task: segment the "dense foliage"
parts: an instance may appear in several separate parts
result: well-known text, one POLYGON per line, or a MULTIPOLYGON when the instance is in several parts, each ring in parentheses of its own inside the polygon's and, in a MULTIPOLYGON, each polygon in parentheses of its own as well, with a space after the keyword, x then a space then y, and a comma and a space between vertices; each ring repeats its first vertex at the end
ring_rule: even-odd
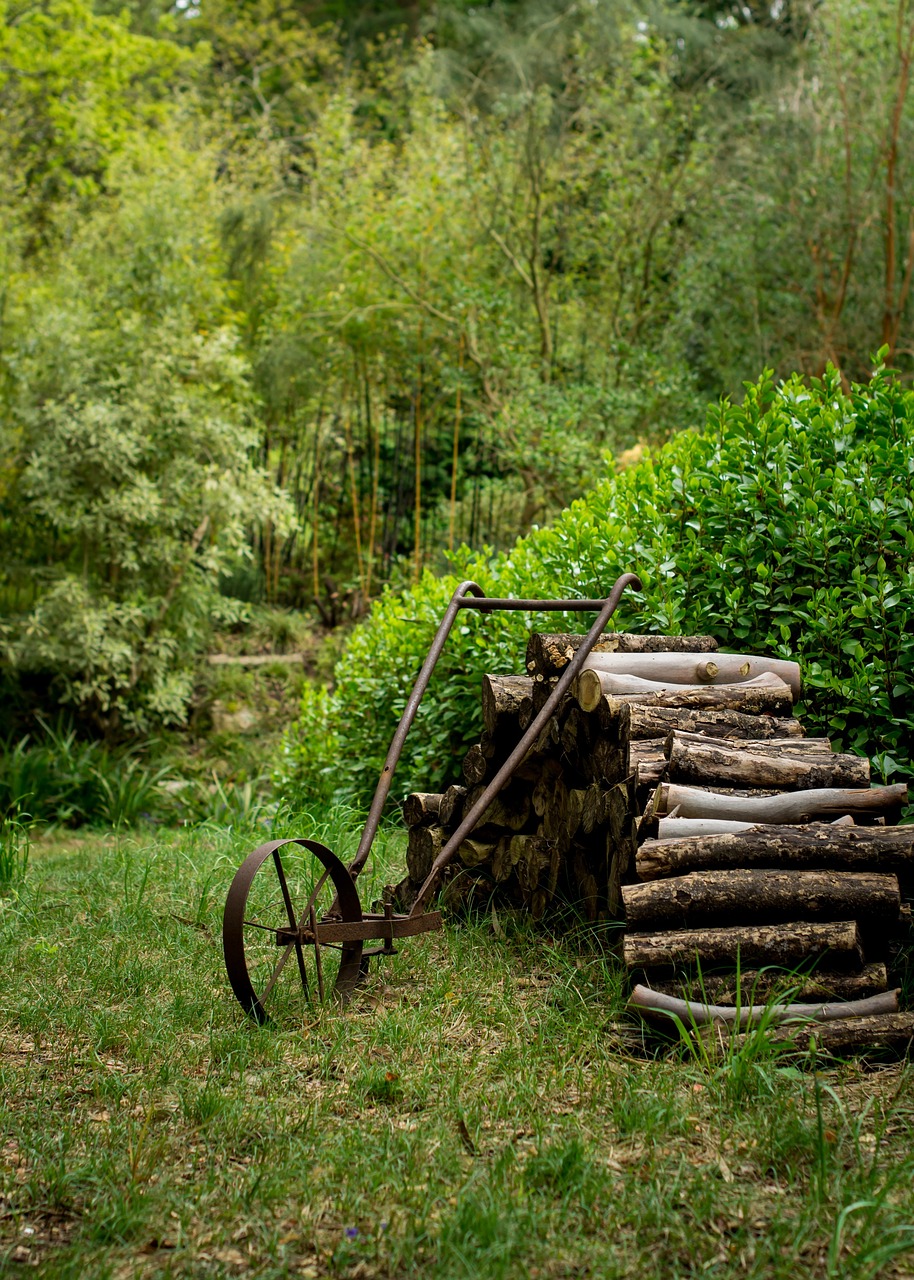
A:
POLYGON ((462 543, 499 550, 557 514, 604 473, 604 454, 657 446, 763 368, 818 377, 831 360, 846 391, 880 343, 905 376, 912 371, 914 240, 909 226, 914 16, 909 0, 827 0, 822 5, 618 0, 501 0, 493 4, 213 0, 201 6, 158 0, 0 0, 0 552, 0 650, 7 732, 20 733, 34 710, 114 739, 184 721, 194 704, 194 666, 217 624, 239 616, 242 602, 312 609, 330 626, 360 615, 385 584, 415 583, 462 543))
MULTIPOLYGON (((805 678, 804 719, 847 749, 871 753, 884 773, 910 774, 914 753, 914 395, 884 371, 844 393, 838 373, 830 368, 821 380, 792 379, 777 387, 768 375, 748 389, 743 403, 711 406, 704 430, 686 432, 624 472, 612 474, 547 528, 536 531, 492 561, 466 554, 460 567, 492 594, 603 596, 619 574, 633 569, 643 576, 644 595, 625 598, 614 623, 619 629, 715 635, 722 647, 797 657, 805 678)), ((332 780, 343 793, 365 796, 381 766, 389 739, 456 578, 427 576, 417 588, 384 595, 338 665, 336 692, 325 706, 309 698, 288 749, 288 789, 301 794, 332 780), (322 719, 334 727, 332 754, 316 759, 322 719)), ((561 624, 514 613, 487 618, 468 612, 455 630, 407 745, 396 788, 432 789, 458 778, 461 754, 480 730, 479 683, 482 673, 522 671, 526 635, 531 627, 553 630, 561 624)))

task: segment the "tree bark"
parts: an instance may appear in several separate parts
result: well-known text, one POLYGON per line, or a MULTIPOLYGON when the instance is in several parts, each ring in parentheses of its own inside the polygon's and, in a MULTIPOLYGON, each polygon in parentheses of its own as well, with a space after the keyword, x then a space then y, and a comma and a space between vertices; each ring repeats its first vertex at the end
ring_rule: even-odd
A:
POLYGON ((407 867, 411 880, 421 884, 427 877, 434 861, 440 852, 447 838, 443 829, 439 826, 425 827, 416 826, 409 829, 407 848, 407 867))
MULTIPOLYGON (((624 633, 608 633, 597 642, 593 652, 602 653, 649 653, 670 652, 711 653, 716 651, 717 643, 712 637, 675 637, 656 635, 640 635, 624 633)), ((551 677, 559 675, 586 637, 581 635, 532 633, 528 642, 526 654, 526 670, 532 675, 551 677)))
MULTIPOLYGON (((729 819, 663 817, 658 820, 658 841, 678 840, 691 837, 730 834, 737 834, 760 824, 729 819)), ((845 816, 832 821, 830 825, 855 825, 851 817, 845 816)))
POLYGON ((463 812, 467 788, 458 784, 453 784, 443 793, 439 811, 439 818, 442 825, 446 828, 453 828, 459 825, 463 812))
MULTIPOLYGON (((493 799, 476 824, 475 831, 488 827, 499 827, 518 832, 524 827, 531 815, 531 796, 529 787, 522 781, 514 779, 505 786, 493 799)), ((483 794, 484 786, 481 785, 468 791, 464 801, 464 811, 468 812, 483 794)))
POLYGON ((795 701, 799 699, 801 691, 800 667, 796 662, 753 655, 715 653, 713 657, 701 656, 686 652, 625 654, 592 652, 585 661, 585 669, 614 675, 639 677, 664 684, 688 685, 741 683, 767 673, 774 673, 790 687, 795 701))
POLYGON ((732 869, 708 870, 626 886, 622 890, 628 927, 638 930, 670 928, 693 928, 711 924, 760 922, 771 923, 795 920, 856 920, 863 926, 881 925, 888 930, 897 922, 901 905, 897 876, 886 873, 732 869))
POLYGON ((816 789, 764 797, 739 797, 668 783, 660 783, 655 794, 654 812, 659 817, 678 809, 678 817, 701 818, 730 818, 758 823, 801 823, 815 817, 830 817, 846 815, 869 820, 881 815, 897 815, 907 802, 908 791, 905 784, 857 789, 816 789))
POLYGON ((404 820, 407 826, 411 827, 423 825, 430 825, 438 819, 443 796, 438 793, 413 793, 406 796, 403 802, 402 808, 404 820))
POLYGON ((524 699, 532 695, 533 679, 524 676, 484 675, 482 681, 482 713, 486 728, 492 736, 518 735, 518 719, 524 699))
POLYGON ((788 997, 792 1000, 852 1000, 883 992, 887 989, 887 971, 884 962, 867 963, 860 974, 844 974, 818 969, 813 973, 793 973, 771 969, 741 969, 739 973, 720 974, 706 973, 687 979, 651 980, 654 989, 685 998, 734 1005, 766 1001, 773 997, 788 997))
POLYGON ((646 882, 699 870, 758 869, 827 869, 841 871, 873 871, 902 873, 914 871, 914 825, 889 828, 809 824, 805 825, 758 825, 740 833, 688 838, 661 842, 647 841, 638 849, 636 866, 639 878, 646 882))
POLYGON ((671 781, 684 784, 729 785, 790 790, 848 787, 868 787, 870 779, 870 764, 866 758, 805 749, 789 756, 779 747, 758 744, 749 750, 748 744, 673 732, 667 745, 669 762, 668 773, 671 781))
MULTIPOLYGON (((788 1025, 772 1029, 765 1039, 774 1044, 792 1046, 796 1053, 805 1055, 814 1049, 817 1055, 840 1055, 866 1049, 878 1049, 909 1055, 914 1037, 914 1012, 902 1012, 841 1019, 824 1023, 806 1024, 796 1027, 788 1025)), ((746 1033, 732 1035, 728 1029, 720 1026, 707 1029, 708 1043, 725 1053, 737 1052, 746 1042, 746 1033)))
POLYGON ((623 940, 623 957, 627 968, 664 969, 700 963, 704 966, 719 964, 776 965, 790 967, 828 954, 830 966, 859 972, 863 964, 863 955, 856 921, 823 923, 796 922, 772 925, 746 925, 644 934, 628 933, 623 940))
POLYGON ((656 786, 665 775, 667 770, 667 760, 663 742, 655 740, 642 740, 631 744, 629 754, 631 770, 635 773, 637 787, 656 786))
POLYGON ((630 707, 630 735, 633 740, 667 737, 673 730, 735 740, 760 740, 772 738, 789 738, 793 741, 802 741, 804 733, 802 723, 798 719, 765 715, 750 715, 734 710, 692 710, 680 707, 657 708, 634 702, 630 707))
POLYGON ((857 1000, 832 1003, 759 1004, 737 1007, 684 1000, 637 984, 626 1006, 645 1017, 669 1024, 672 1017, 678 1017, 686 1027, 722 1023, 741 1028, 758 1025, 762 1020, 768 1025, 776 1025, 799 1019, 816 1022, 826 1022, 841 1018, 898 1013, 898 989, 857 1000))
POLYGON ((594 710, 599 707, 601 698, 626 703, 630 706, 640 705, 651 709, 674 708, 686 711, 707 710, 736 710, 751 715, 789 715, 793 704, 790 688, 775 675, 764 675, 749 681, 726 685, 663 685, 633 677, 619 677, 592 671, 582 671, 575 682, 574 694, 583 710, 594 710))

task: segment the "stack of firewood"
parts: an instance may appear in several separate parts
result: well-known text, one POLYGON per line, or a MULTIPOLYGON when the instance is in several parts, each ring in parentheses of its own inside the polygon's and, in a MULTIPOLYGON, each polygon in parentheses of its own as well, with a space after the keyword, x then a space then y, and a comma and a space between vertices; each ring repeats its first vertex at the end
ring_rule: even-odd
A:
MULTIPOLYGON (((587 708, 569 693, 546 722, 522 763, 460 847, 445 876, 443 899, 456 905, 480 893, 500 905, 523 908, 540 919, 552 905, 573 905, 590 921, 618 919, 621 912, 621 885, 633 867, 636 828, 635 777, 629 751, 630 708, 624 701, 610 707, 602 698, 587 708)), ((577 636, 533 634, 528 645, 525 675, 486 675, 481 686, 484 733, 462 760, 462 779, 440 794, 414 793, 404 800, 403 815, 409 829, 406 878, 395 890, 395 900, 404 907, 410 906, 442 846, 505 760, 545 703, 559 675, 582 639, 577 636)), ((597 646, 596 654, 620 653, 643 657, 689 646, 697 659, 714 651, 713 639, 615 634, 607 635, 597 646)))
MULTIPOLYGON (((751 1023, 754 1002, 766 1000, 790 978, 791 998, 837 1001, 837 1005, 789 1005, 781 1015, 837 1018, 824 1038, 838 1044, 900 1043, 914 1034, 914 1015, 897 1013, 896 993, 887 993, 891 947, 910 928, 910 908, 903 899, 914 892, 914 826, 894 826, 907 799, 907 786, 871 786, 869 760, 836 752, 826 738, 808 738, 793 711, 801 689, 797 663, 751 655, 720 654, 711 637, 605 635, 505 788, 461 846, 445 877, 445 898, 462 902, 482 888, 486 899, 526 909, 537 919, 557 903, 575 906, 589 921, 626 919, 622 957, 636 985, 632 1004, 649 1017, 660 1006, 701 1021, 751 1023)), ((484 677, 481 701, 486 732, 463 758, 462 779, 440 794, 407 796, 408 876, 397 888, 398 902, 410 906, 439 851, 544 704, 583 637, 533 634, 528 645, 526 675, 484 677)))
POLYGON ((790 972, 792 998, 846 1001, 874 997, 877 1018, 895 1020, 890 1027, 854 1022, 871 1007, 829 1006, 828 1017, 841 1021, 824 1036, 842 1045, 888 1037, 894 1044, 914 1033, 914 1018, 896 1013, 895 995, 878 996, 888 985, 887 961, 893 942, 910 928, 910 909, 902 899, 914 889, 914 826, 894 826, 907 799, 907 786, 871 786, 869 760, 833 752, 830 740, 805 738, 802 724, 790 714, 800 686, 797 664, 742 655, 717 655, 702 669, 684 654, 673 659, 621 663, 595 656, 578 680, 578 699, 585 708, 601 701, 608 712, 622 703, 631 705, 632 758, 638 770, 638 793, 643 805, 635 867, 636 880, 622 889, 627 925, 622 951, 627 969, 649 985, 636 987, 633 1003, 640 1010, 732 1021, 733 1005, 765 1001, 790 972), (677 1006, 668 996, 681 996, 691 1003, 677 1006), (707 1012, 710 999, 726 1007, 707 1012))

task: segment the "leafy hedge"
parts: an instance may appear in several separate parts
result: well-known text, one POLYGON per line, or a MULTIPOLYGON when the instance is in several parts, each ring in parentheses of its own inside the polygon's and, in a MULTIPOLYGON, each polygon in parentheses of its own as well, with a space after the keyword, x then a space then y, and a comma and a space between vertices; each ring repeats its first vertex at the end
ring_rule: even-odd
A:
MULTIPOLYGON (((880 366, 870 383, 845 393, 834 369, 809 384, 796 377, 777 388, 768 374, 748 388, 744 403, 710 406, 704 431, 684 431, 655 455, 603 480, 548 528, 536 530, 492 561, 465 550, 453 566, 495 594, 599 596, 626 570, 638 570, 645 583, 643 596, 627 596, 615 618, 619 629, 716 635, 722 647, 796 657, 804 668, 806 704, 800 708, 810 730, 827 734, 843 749, 871 754, 885 776, 911 774, 914 729, 914 396, 880 366)), ((310 697, 287 744, 286 788, 291 792, 328 789, 362 800, 372 790, 395 725, 442 611, 459 577, 426 575, 416 589, 384 596, 351 640, 337 667, 335 692, 327 699, 310 697)), ((394 791, 437 788, 459 775, 460 755, 480 730, 479 686, 482 673, 521 671, 526 637, 530 628, 560 629, 561 620, 517 614, 489 617, 467 612, 458 623, 408 741, 394 791)), ((570 629, 581 628, 581 616, 566 619, 570 629)))

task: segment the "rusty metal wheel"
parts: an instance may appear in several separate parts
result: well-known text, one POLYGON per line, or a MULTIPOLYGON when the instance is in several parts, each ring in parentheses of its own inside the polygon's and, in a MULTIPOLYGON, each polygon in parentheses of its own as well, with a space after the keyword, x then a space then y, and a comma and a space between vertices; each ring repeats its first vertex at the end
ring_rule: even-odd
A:
POLYGON ((223 944, 226 968, 234 994, 246 1012, 260 1024, 280 1015, 291 1016, 302 1004, 324 999, 332 993, 344 1002, 366 974, 368 961, 363 955, 363 941, 348 941, 338 945, 318 944, 313 932, 315 922, 327 919, 358 923, 363 917, 356 887, 345 865, 327 847, 306 839, 270 841, 254 850, 237 870, 226 900, 223 922, 223 944))

